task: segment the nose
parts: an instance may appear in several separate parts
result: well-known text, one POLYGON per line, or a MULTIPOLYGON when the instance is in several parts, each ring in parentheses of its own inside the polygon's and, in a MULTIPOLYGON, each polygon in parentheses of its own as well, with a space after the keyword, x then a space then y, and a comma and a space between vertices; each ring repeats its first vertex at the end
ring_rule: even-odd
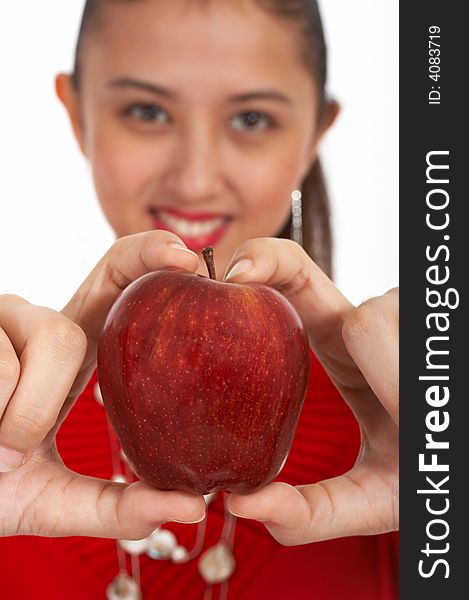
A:
POLYGON ((176 199, 183 204, 205 204, 220 196, 223 186, 222 158, 220 154, 220 145, 217 139, 216 133, 212 131, 210 125, 199 119, 193 119, 190 125, 183 130, 179 132, 173 151, 167 176, 167 186, 176 199))

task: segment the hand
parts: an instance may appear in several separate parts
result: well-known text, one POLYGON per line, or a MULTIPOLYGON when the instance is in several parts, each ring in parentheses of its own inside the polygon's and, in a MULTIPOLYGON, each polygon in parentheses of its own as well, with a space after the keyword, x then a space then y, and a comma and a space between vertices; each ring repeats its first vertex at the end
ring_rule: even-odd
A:
POLYGON ((128 485, 82 476, 67 469, 61 460, 55 445, 55 435, 76 399, 83 390, 95 368, 98 338, 105 318, 115 298, 129 283, 149 271, 170 266, 195 271, 198 265, 198 257, 186 249, 177 237, 170 233, 160 231, 130 236, 119 240, 102 259, 61 313, 34 306, 15 296, 0 296, 0 464, 0 518, 0 536, 24 534, 51 536, 81 535, 130 539, 142 539, 163 522, 174 520, 185 522, 201 521, 205 513, 204 498, 183 492, 159 492, 142 481, 128 485))
POLYGON ((290 241, 277 239, 257 239, 245 243, 234 256, 228 271, 237 263, 238 267, 229 276, 229 280, 240 283, 255 282, 267 284, 281 291, 297 309, 308 332, 311 347, 360 423, 362 434, 361 450, 353 468, 344 475, 314 484, 294 487, 275 481, 253 495, 233 495, 229 496, 228 507, 234 515, 261 521, 279 543, 289 546, 345 536, 382 533, 398 528, 398 410, 399 406, 398 383, 398 290, 394 289, 383 296, 369 300, 356 309, 298 245, 290 241))

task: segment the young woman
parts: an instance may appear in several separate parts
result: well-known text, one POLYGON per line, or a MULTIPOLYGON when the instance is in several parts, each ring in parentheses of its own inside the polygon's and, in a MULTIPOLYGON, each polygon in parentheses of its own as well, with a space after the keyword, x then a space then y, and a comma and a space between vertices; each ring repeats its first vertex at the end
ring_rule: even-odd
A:
POLYGON ((138 579, 145 598, 267 598, 381 600, 397 598, 396 536, 387 532, 397 529, 397 472, 398 404, 397 373, 398 297, 396 289, 355 309, 329 280, 331 260, 327 197, 317 156, 319 143, 337 115, 338 106, 326 96, 326 49, 317 3, 312 0, 172 0, 88 0, 80 33, 74 74, 57 76, 57 92, 67 111, 82 153, 89 159, 101 207, 119 238, 61 313, 33 306, 18 297, 0 297, 0 535, 1 590, 7 598, 87 599, 139 598, 138 579), (277 288, 293 303, 304 321, 313 353, 310 384, 290 456, 278 478, 264 489, 248 496, 221 494, 207 499, 178 491, 161 492, 139 481, 128 486, 121 475, 126 466, 107 427, 96 384, 96 346, 106 314, 120 291, 143 273, 169 265, 205 274, 200 252, 207 245, 214 246, 217 272, 232 282, 262 282, 277 288))

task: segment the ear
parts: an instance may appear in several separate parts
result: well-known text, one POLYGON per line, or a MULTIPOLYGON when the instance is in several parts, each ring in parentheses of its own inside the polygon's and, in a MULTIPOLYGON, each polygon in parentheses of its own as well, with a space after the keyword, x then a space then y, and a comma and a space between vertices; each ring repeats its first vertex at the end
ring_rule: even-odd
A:
POLYGON ((338 102, 332 99, 326 99, 326 103, 319 121, 317 130, 311 146, 310 163, 308 167, 308 171, 317 159, 319 144, 323 137, 335 122, 341 110, 341 108, 338 102))
POLYGON ((335 122, 340 113, 341 109, 340 105, 336 100, 332 99, 327 99, 326 103, 321 119, 319 126, 317 144, 323 136, 330 128, 335 122))
POLYGON ((82 153, 86 156, 86 153, 84 147, 84 137, 83 124, 80 104, 79 99, 79 95, 73 84, 72 77, 66 74, 60 73, 55 77, 55 88, 57 96, 67 111, 74 134, 82 153))

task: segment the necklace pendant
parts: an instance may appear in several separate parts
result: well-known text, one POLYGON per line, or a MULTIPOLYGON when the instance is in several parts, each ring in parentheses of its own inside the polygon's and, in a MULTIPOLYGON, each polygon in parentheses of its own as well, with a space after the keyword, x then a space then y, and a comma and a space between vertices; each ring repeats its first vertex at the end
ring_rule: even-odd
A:
POLYGON ((148 548, 149 537, 139 540, 118 540, 119 546, 126 552, 132 556, 138 556, 145 553, 148 548))
POLYGON ((118 473, 117 473, 113 475, 112 474, 111 481, 119 483, 128 483, 128 479, 127 478, 124 474, 118 473))
POLYGON ((176 536, 169 529, 158 529, 149 536, 147 546, 147 555, 151 558, 157 560, 162 560, 169 559, 178 545, 176 536))
POLYGON ((182 546, 177 546, 173 551, 171 557, 172 561, 177 564, 182 564, 188 561, 189 559, 189 554, 187 550, 187 549, 182 546))
POLYGON ((214 584, 223 582, 229 579, 232 575, 235 569, 236 564, 234 556, 227 544, 223 542, 219 542, 204 552, 198 563, 199 573, 208 584, 214 584))
POLYGON ((108 585, 106 592, 106 600, 142 600, 142 596, 140 588, 136 581, 126 573, 123 572, 118 574, 112 582, 108 585))

